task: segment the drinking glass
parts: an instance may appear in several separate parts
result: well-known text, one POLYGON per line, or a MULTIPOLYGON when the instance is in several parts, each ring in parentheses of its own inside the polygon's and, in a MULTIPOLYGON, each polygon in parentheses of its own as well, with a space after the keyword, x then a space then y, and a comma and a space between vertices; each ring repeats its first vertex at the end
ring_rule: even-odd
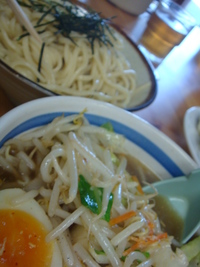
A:
POLYGON ((159 4, 155 10, 151 15, 146 28, 139 42, 139 47, 155 66, 161 63, 161 62, 174 47, 179 45, 195 25, 195 21, 193 17, 182 7, 176 3, 170 0, 160 0, 159 4))

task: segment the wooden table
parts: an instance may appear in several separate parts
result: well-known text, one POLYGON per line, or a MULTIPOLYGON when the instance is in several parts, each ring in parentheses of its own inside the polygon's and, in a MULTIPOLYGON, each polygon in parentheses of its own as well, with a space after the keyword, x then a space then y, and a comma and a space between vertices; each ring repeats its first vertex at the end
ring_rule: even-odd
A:
MULTIPOLYGON (((133 113, 135 114, 152 124, 159 129, 173 140, 179 145, 188 153, 189 152, 184 135, 183 128, 183 121, 184 115, 187 109, 193 106, 200 106, 200 27, 195 27, 179 46, 173 50, 155 70, 158 78, 158 93, 154 102, 148 107, 133 113)), ((102 13, 105 17, 109 17, 116 15, 117 17, 114 21, 132 40, 136 42, 142 33, 146 22, 149 17, 149 13, 146 12, 138 17, 127 14, 114 6, 106 0, 79 0, 79 2, 88 4, 97 11, 102 13)), ((0 88, 0 116, 2 115, 14 107, 7 98, 0 88)))

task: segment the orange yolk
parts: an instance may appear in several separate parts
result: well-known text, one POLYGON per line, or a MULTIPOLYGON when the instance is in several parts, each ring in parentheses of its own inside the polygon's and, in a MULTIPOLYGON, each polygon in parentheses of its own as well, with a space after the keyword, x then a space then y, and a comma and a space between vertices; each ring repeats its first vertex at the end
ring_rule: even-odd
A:
POLYGON ((52 243, 46 243, 45 238, 47 234, 47 231, 42 224, 36 219, 34 217, 23 211, 17 210, 0 210, 0 266, 8 267, 16 267, 14 266, 23 267, 46 267, 51 265, 51 260, 53 249, 52 243))

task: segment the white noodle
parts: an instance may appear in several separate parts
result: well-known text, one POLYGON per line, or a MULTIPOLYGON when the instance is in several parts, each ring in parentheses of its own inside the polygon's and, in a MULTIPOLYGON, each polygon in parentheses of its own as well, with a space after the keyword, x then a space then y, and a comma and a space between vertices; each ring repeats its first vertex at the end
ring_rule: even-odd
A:
POLYGON ((122 240, 118 245, 116 249, 116 251, 121 259, 122 255, 123 257, 123 253, 126 249, 128 241, 126 237, 125 239, 122 240))
POLYGON ((117 186, 116 187, 116 188, 114 192, 114 199, 113 208, 115 208, 118 213, 121 214, 125 213, 126 211, 126 209, 122 203, 122 185, 121 183, 117 186))
POLYGON ((62 169, 61 168, 57 160, 57 158, 55 158, 55 157, 52 153, 52 166, 53 164, 52 168, 54 168, 58 176, 62 181, 65 185, 69 185, 69 179, 67 175, 66 168, 64 170, 62 169))
POLYGON ((67 163, 69 171, 70 183, 69 196, 69 200, 68 198, 67 203, 69 203, 73 201, 77 194, 78 188, 78 176, 77 165, 76 161, 75 152, 70 142, 69 143, 69 138, 67 138, 67 156, 68 160, 67 163))
MULTIPOLYGON (((148 259, 150 260, 145 260, 147 261, 141 263, 136 267, 151 267, 153 263, 152 259, 148 259)), ((162 267, 162 266, 161 265, 161 267, 162 267)))
POLYGON ((120 159, 120 163, 116 171, 116 173, 123 176, 125 172, 127 164, 127 159, 125 157, 122 157, 121 161, 120 159))
POLYGON ((50 199, 52 191, 51 189, 47 189, 43 187, 41 187, 39 191, 40 195, 44 197, 45 198, 46 198, 50 199))
POLYGON ((33 142, 34 144, 41 153, 42 155, 46 155, 48 153, 48 149, 46 148, 45 147, 41 141, 37 138, 33 138, 33 142))
POLYGON ((144 222, 143 221, 140 221, 133 223, 127 227, 119 233, 114 237, 111 240, 111 244, 112 242, 113 246, 117 246, 122 240, 126 238, 139 229, 144 225, 144 222))
POLYGON ((73 252, 72 252, 70 244, 69 244, 67 239, 65 238, 64 234, 60 234, 62 235, 58 236, 58 244, 60 248, 62 256, 64 261, 67 266, 75 266, 74 263, 74 261, 73 252))
POLYGON ((59 236, 62 233, 75 222, 75 220, 80 217, 82 213, 86 210, 85 207, 81 206, 70 215, 59 225, 49 233, 46 237, 46 241, 48 242, 59 236))
POLYGON ((23 195, 18 196, 13 198, 12 200, 12 204, 16 206, 21 204, 22 203, 34 198, 38 195, 39 191, 38 193, 38 190, 32 190, 28 192, 23 194, 23 195))
MULTIPOLYGON (((66 219, 71 213, 64 210, 60 208, 56 208, 55 213, 55 215, 63 219, 66 219)), ((76 219, 74 223, 81 225, 82 225, 82 224, 79 218, 77 219, 76 219)))
POLYGON ((58 177, 55 181, 52 192, 51 191, 50 203, 49 201, 48 211, 48 215, 51 217, 53 217, 55 213, 58 203, 60 191, 60 187, 62 183, 60 179, 58 177))
POLYGON ((44 159, 41 165, 41 172, 42 178, 44 181, 45 182, 52 182, 55 178, 55 174, 51 174, 52 166, 53 168, 54 159, 58 157, 66 157, 66 153, 63 148, 59 148, 51 151, 44 159))
POLYGON ((15 157, 10 154, 10 148, 12 147, 8 146, 5 150, 5 157, 6 159, 10 164, 17 165, 19 160, 15 157))
POLYGON ((99 267, 101 266, 94 261, 94 260, 87 251, 80 243, 76 243, 73 247, 74 247, 74 249, 78 255, 86 265, 86 266, 91 267, 99 267))
POLYGON ((109 150, 105 149, 104 152, 104 161, 105 165, 109 168, 112 173, 114 173, 114 168, 113 163, 111 158, 111 154, 109 150))
MULTIPOLYGON (((100 228, 96 222, 91 225, 91 231, 96 238, 98 242, 106 254, 109 260, 113 267, 121 267, 122 265, 122 264, 116 252, 108 239, 102 232, 100 228)), ((90 223, 92 220, 92 218, 88 211, 84 211, 86 212, 81 216, 87 225, 90 225, 90 223)))
POLYGON ((93 247, 89 246, 89 251, 94 259, 95 259, 97 263, 102 264, 109 264, 109 261, 107 256, 105 255, 107 254, 97 254, 94 249, 93 247))
POLYGON ((146 259, 146 257, 140 252, 136 252, 138 251, 134 252, 133 252, 129 254, 126 258, 124 265, 124 267, 131 267, 132 263, 136 260, 145 261, 146 259))
POLYGON ((40 177, 36 177, 36 178, 30 181, 29 182, 24 188, 25 191, 36 190, 38 190, 40 193, 40 189, 43 185, 43 182, 40 177))
POLYGON ((102 163, 98 158, 87 149, 87 147, 84 147, 77 138, 75 134, 75 133, 70 132, 69 135, 69 137, 72 142, 74 147, 80 154, 86 158, 89 163, 90 161, 90 167, 102 174, 102 175, 106 181, 107 178, 108 180, 113 177, 114 174, 103 164, 102 163))

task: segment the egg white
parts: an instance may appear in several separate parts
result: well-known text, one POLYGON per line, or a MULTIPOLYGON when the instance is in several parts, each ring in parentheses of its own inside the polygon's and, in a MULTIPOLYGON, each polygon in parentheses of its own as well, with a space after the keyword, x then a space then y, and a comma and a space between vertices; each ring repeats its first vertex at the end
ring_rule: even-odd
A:
MULTIPOLYGON (((36 219, 41 223, 42 223, 45 228, 48 232, 52 230, 52 226, 51 222, 45 212, 36 200, 32 199, 32 198, 26 201, 16 205, 14 201, 17 198, 22 196, 27 193, 21 189, 17 188, 13 188, 11 189, 5 189, 0 191, 0 210, 8 210, 6 209, 18 210, 23 211, 34 217, 36 219)), ((62 267, 62 257, 58 246, 56 241, 54 241, 54 245, 51 266, 49 267, 62 267)))

